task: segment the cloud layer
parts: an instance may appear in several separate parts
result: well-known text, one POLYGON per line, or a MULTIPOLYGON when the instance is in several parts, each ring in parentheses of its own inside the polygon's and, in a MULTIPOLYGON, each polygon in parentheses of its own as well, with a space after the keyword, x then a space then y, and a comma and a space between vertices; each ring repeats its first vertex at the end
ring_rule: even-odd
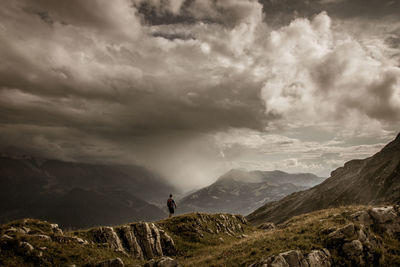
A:
MULTIPOLYGON (((161 0, 71 1, 61 4, 48 0, 34 1, 26 0, 6 2, 0 12, 0 146, 3 151, 20 150, 39 155, 70 160, 100 161, 143 164, 164 174, 186 188, 203 185, 225 170, 234 167, 312 171, 325 175, 349 158, 367 155, 377 150, 398 131, 400 112, 399 26, 391 9, 383 7, 382 21, 367 29, 363 23, 370 19, 366 10, 352 15, 339 12, 343 1, 321 1, 320 5, 332 11, 333 16, 317 8, 318 13, 301 16, 302 2, 294 20, 292 13, 271 1, 234 0, 208 1, 161 0), (272 23, 269 19, 274 9, 289 15, 291 22, 272 23)), ((375 1, 366 6, 375 7, 375 1)))

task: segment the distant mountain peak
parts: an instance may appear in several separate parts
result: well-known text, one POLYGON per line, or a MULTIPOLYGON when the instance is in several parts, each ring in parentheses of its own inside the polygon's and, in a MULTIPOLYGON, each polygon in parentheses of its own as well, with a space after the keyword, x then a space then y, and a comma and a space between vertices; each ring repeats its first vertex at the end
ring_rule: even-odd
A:
POLYGON ((290 217, 317 210, 345 205, 364 205, 388 203, 400 203, 400 133, 394 140, 389 143, 380 151, 374 155, 365 159, 357 159, 346 162, 343 166, 338 168, 331 173, 331 177, 322 183, 307 190, 292 194, 278 201, 268 203, 248 216, 249 220, 257 223, 265 221, 271 221, 277 223, 282 222, 290 217))

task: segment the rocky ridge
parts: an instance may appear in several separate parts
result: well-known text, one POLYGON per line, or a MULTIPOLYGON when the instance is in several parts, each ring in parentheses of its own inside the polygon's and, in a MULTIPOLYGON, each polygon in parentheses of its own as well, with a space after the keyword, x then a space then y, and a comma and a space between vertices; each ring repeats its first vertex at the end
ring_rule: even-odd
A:
POLYGON ((28 262, 43 266, 50 266, 60 264, 53 261, 60 250, 71 251, 72 255, 77 254, 76 250, 84 254, 94 254, 92 259, 81 259, 77 264, 89 267, 98 266, 124 266, 124 262, 143 264, 155 267, 178 266, 177 261, 171 257, 177 255, 177 247, 170 234, 193 240, 205 239, 211 235, 221 237, 225 236, 239 238, 244 238, 244 228, 247 222, 241 215, 217 214, 212 215, 197 213, 176 217, 156 223, 150 222, 140 222, 111 227, 105 226, 65 233, 55 224, 32 219, 26 219, 13 222, 4 226, 0 227, 0 266, 7 263, 2 262, 3 256, 16 258, 13 260, 22 260, 26 261, 17 265, 22 266, 29 265, 28 262), (102 258, 95 255, 100 252, 109 258, 102 258))
POLYGON ((288 266, 309 267, 318 267, 316 266, 326 267, 333 266, 333 257, 339 258, 340 265, 353 266, 381 266, 385 265, 382 245, 383 241, 381 237, 376 234, 378 232, 396 238, 400 241, 400 206, 395 205, 368 209, 356 212, 349 215, 353 222, 337 229, 325 229, 323 234, 327 234, 327 238, 324 241, 325 248, 316 250, 306 253, 299 250, 292 250, 274 255, 250 265, 249 267, 257 267, 261 266, 266 267, 288 266))
POLYGON ((85 236, 92 242, 108 247, 118 252, 124 253, 137 259, 143 260, 144 259, 151 259, 157 257, 161 257, 165 255, 171 256, 174 255, 176 250, 174 242, 170 236, 162 229, 153 223, 144 222, 140 222, 116 227, 100 227, 88 230, 87 232, 81 232, 80 235, 85 236))

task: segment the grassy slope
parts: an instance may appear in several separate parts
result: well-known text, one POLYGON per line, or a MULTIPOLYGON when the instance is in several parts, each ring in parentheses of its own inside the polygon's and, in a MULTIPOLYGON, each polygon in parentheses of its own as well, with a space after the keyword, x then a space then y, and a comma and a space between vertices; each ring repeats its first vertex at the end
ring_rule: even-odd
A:
MULTIPOLYGON (((224 237, 224 242, 218 241, 219 235, 211 236, 213 237, 206 236, 195 242, 191 242, 186 239, 182 239, 181 236, 171 233, 181 251, 177 257, 178 261, 184 266, 247 266, 254 262, 271 255, 294 249, 299 249, 305 252, 324 247, 324 241, 329 232, 327 229, 334 228, 339 228, 350 222, 349 215, 355 212, 367 208, 362 206, 348 206, 346 207, 323 210, 295 217, 286 222, 276 230, 267 232, 255 229, 250 226, 246 228, 246 232, 249 236, 243 239, 229 238, 224 237)), ((385 234, 378 234, 384 242, 386 250, 385 255, 385 266, 400 266, 400 241, 390 237, 385 234)), ((334 266, 340 265, 346 263, 337 255, 333 255, 334 266)), ((163 225, 173 222, 166 220, 163 225)))
MULTIPOLYGON (((0 255, 0 266, 67 266, 73 264, 80 266, 89 263, 96 263, 118 257, 122 259, 127 266, 143 263, 126 256, 121 253, 115 252, 103 246, 93 244, 85 245, 81 245, 76 242, 65 243, 61 243, 39 239, 31 236, 34 234, 42 234, 52 236, 58 236, 52 232, 49 223, 33 219, 27 219, 28 223, 22 224, 23 220, 14 221, 0 227, 0 235, 3 235, 4 231, 12 227, 20 227, 25 226, 31 229, 30 235, 25 235, 17 233, 12 235, 15 240, 5 248, 2 248, 0 255), (28 242, 35 248, 34 252, 29 255, 19 246, 19 242, 28 242), (44 254, 40 257, 36 256, 40 252, 44 254), (41 247, 47 247, 43 250, 40 250, 41 247)), ((72 237, 75 235, 71 232, 63 234, 72 237)))
MULTIPOLYGON (((299 249, 305 252, 324 247, 324 242, 331 229, 339 228, 351 222, 350 215, 356 211, 366 209, 366 206, 348 206, 339 208, 323 210, 295 217, 282 224, 277 229, 268 232, 256 229, 249 225, 245 225, 243 234, 248 236, 244 238, 240 238, 226 234, 213 234, 202 231, 195 231, 198 215, 192 214, 178 216, 158 222, 157 224, 166 230, 174 240, 179 251, 175 258, 184 266, 247 266, 268 256, 294 249, 299 249)), ((82 265, 89 262, 94 263, 113 258, 120 257, 125 263, 127 267, 143 263, 101 246, 92 244, 84 246, 75 244, 61 244, 33 239, 18 234, 16 240, 30 242, 35 248, 46 246, 40 261, 34 257, 27 256, 20 252, 17 245, 11 252, 3 250, 0 254, 0 266, 35 266, 39 265, 46 266, 66 266, 70 264, 82 265)), ((400 266, 400 241, 381 233, 375 232, 384 245, 383 251, 378 252, 385 255, 385 261, 384 266, 400 266)), ((38 232, 49 233, 47 224, 36 221, 30 228, 38 232)), ((333 266, 345 266, 347 262, 338 255, 333 255, 333 266)), ((11 226, 18 226, 19 222, 15 222, 0 227, 0 234, 11 226)), ((204 227, 215 231, 215 225, 211 221, 205 223, 204 227)), ((71 236, 78 234, 78 232, 70 232, 65 234, 71 236)))

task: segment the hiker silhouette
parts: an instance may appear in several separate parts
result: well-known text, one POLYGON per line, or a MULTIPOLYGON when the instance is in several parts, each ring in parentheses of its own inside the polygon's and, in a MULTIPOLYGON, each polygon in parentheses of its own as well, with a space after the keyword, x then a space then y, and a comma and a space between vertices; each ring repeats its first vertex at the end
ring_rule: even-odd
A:
POLYGON ((172 197, 174 196, 171 193, 167 201, 167 206, 169 210, 169 218, 173 216, 174 212, 174 211, 176 208, 177 207, 175 202, 172 197))

